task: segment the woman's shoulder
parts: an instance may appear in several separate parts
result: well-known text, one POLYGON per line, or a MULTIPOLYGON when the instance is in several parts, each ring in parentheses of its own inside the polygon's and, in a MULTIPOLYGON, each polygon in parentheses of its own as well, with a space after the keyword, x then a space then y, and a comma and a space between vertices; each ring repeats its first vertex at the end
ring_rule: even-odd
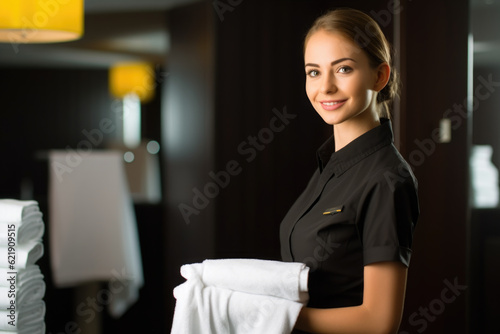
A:
POLYGON ((407 162, 394 145, 388 145, 381 150, 378 154, 374 155, 365 162, 371 166, 370 174, 370 180, 372 184, 383 183, 391 186, 391 188, 408 185, 417 188, 418 182, 413 172, 412 166, 407 162))

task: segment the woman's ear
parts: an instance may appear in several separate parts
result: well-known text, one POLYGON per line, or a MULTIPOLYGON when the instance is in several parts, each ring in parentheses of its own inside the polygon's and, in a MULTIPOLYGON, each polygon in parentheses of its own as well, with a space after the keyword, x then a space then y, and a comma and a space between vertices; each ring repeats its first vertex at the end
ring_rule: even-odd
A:
POLYGON ((386 63, 384 62, 377 67, 376 72, 376 80, 374 90, 378 92, 380 92, 387 84, 389 80, 391 71, 390 66, 386 63))

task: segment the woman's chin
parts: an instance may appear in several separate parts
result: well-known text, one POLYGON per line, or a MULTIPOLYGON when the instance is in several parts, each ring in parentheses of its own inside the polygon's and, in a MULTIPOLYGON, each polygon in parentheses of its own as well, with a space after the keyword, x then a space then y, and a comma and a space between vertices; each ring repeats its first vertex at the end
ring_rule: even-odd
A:
POLYGON ((322 116, 323 121, 327 124, 332 126, 335 125, 339 124, 343 122, 343 120, 337 117, 327 116, 322 116))

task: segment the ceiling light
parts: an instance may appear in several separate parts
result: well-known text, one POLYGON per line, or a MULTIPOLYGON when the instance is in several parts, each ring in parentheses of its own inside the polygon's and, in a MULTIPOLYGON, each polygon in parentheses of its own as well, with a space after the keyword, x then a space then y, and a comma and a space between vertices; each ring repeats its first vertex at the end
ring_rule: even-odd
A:
POLYGON ((83 33, 84 0, 47 0, 43 1, 27 0, 9 0, 7 1, 0 1, 0 42, 9 42, 13 44, 32 43, 45 43, 69 41, 77 39, 81 37, 83 33))
POLYGON ((117 98, 123 98, 130 94, 136 94, 142 102, 148 102, 153 98, 155 89, 154 80, 155 80, 153 67, 147 63, 138 62, 136 63, 120 63, 115 65, 110 69, 109 78, 110 91, 113 96, 117 98))

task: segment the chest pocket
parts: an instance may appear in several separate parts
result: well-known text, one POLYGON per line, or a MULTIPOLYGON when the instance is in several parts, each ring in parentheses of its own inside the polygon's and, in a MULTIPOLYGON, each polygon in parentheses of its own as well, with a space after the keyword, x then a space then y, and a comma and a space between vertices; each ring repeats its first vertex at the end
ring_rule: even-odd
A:
POLYGON ((322 244, 324 249, 323 256, 332 256, 335 251, 343 253, 355 247, 359 247, 360 241, 357 224, 356 223, 356 216, 354 211, 344 207, 338 211, 330 210, 336 208, 329 208, 323 212, 330 212, 322 215, 318 220, 317 231, 316 235, 318 243, 322 244))

